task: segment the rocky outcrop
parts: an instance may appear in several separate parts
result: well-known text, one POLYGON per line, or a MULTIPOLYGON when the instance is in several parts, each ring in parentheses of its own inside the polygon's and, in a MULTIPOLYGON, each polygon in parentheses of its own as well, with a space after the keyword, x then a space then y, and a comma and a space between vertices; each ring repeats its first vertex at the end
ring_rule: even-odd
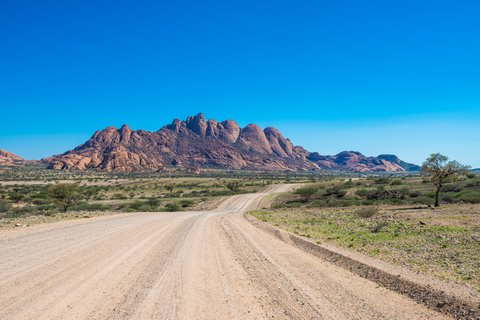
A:
POLYGON ((144 171, 155 171, 170 168, 178 168, 188 170, 203 168, 210 168, 291 171, 320 170, 325 169, 355 171, 405 171, 402 166, 384 159, 373 157, 366 157, 357 152, 343 152, 334 156, 323 156, 317 153, 311 153, 299 146, 295 146, 276 129, 269 127, 264 130, 252 123, 242 129, 232 120, 218 122, 212 119, 208 120, 200 113, 183 121, 177 119, 155 132, 130 129, 126 124, 119 128, 109 127, 97 132, 85 143, 65 153, 41 160, 51 169, 71 169, 84 170, 89 169, 121 172, 144 171))
POLYGON ((0 166, 12 166, 21 165, 25 163, 26 162, 24 159, 17 155, 10 152, 4 150, 0 150, 0 166))
POLYGON ((289 157, 293 155, 294 148, 292 143, 288 139, 284 138, 282 134, 276 129, 272 127, 267 127, 264 131, 264 133, 272 151, 274 153, 278 156, 283 157, 289 157))
POLYGON ((315 152, 308 155, 308 159, 316 164, 321 168, 345 171, 364 172, 401 172, 406 170, 399 165, 377 157, 369 157, 365 156, 359 152, 353 151, 345 151, 333 156, 323 156, 315 152))
POLYGON ((243 129, 241 131, 239 138, 238 145, 242 148, 248 150, 255 151, 259 153, 264 154, 271 155, 273 152, 263 130, 258 126, 254 124, 249 124, 243 129))
POLYGON ((415 164, 408 163, 399 159, 396 155, 388 154, 382 154, 378 156, 377 157, 377 158, 388 161, 388 162, 399 165, 401 167, 406 171, 418 171, 422 168, 421 167, 415 164))

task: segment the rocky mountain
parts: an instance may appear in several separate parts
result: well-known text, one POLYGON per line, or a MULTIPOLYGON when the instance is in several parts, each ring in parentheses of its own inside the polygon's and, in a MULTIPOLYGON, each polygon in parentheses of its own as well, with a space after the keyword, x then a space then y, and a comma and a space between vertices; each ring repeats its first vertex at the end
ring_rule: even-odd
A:
POLYGON ((7 151, 1 150, 0 151, 0 166, 11 166, 20 165, 24 164, 25 160, 19 156, 7 151))
POLYGON ((315 152, 311 153, 299 146, 295 146, 276 129, 271 127, 263 129, 252 123, 241 129, 233 120, 218 121, 211 119, 207 121, 201 113, 181 121, 177 119, 155 132, 140 130, 132 130, 125 124, 119 129, 110 126, 101 131, 97 131, 87 142, 65 153, 41 160, 51 169, 76 169, 80 170, 91 169, 122 172, 143 171, 154 171, 172 168, 180 168, 188 170, 206 168, 297 171, 328 169, 352 171, 406 171, 401 160, 396 161, 374 157, 367 157, 357 152, 343 152, 333 156, 323 156, 315 152))
POLYGON ((390 162, 398 165, 404 169, 406 171, 420 171, 421 167, 418 165, 405 162, 399 159, 396 155, 388 154, 383 154, 376 157, 383 160, 386 160, 390 162))
POLYGON ((369 157, 365 156, 359 152, 353 151, 345 151, 333 156, 322 156, 316 152, 310 153, 306 158, 317 164, 320 168, 345 171, 364 172, 398 172, 407 171, 398 164, 378 157, 369 157))

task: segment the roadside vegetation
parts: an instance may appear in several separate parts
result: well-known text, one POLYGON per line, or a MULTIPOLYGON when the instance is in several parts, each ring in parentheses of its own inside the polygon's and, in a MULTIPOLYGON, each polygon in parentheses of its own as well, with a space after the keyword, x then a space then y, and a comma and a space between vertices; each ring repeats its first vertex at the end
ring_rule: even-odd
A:
POLYGON ((288 175, 283 173, 274 173, 214 171, 199 174, 171 173, 113 173, 46 170, 38 165, 12 168, 0 168, 0 228, 77 218, 86 218, 94 216, 126 212, 172 212, 194 210, 208 210, 214 208, 227 196, 236 194, 257 192, 269 185, 278 183, 311 181, 309 177, 288 175))
POLYGON ((273 199, 271 208, 252 212, 258 219, 312 240, 318 243, 330 243, 354 250, 435 277, 466 284, 480 292, 480 175, 462 170, 462 175, 450 175, 448 179, 443 179, 439 193, 438 183, 432 182, 432 175, 349 178, 342 177, 321 179, 273 199))
MULTIPOLYGON (((356 178, 325 178, 309 184, 292 192, 277 198, 273 205, 274 208, 297 207, 310 207, 310 208, 363 206, 380 205, 414 205, 435 206, 436 188, 431 182, 429 178, 420 176, 388 177, 382 177, 356 178)), ((445 204, 460 203, 480 203, 480 176, 472 173, 453 181, 446 183, 442 186, 441 202, 445 204)))
POLYGON ((21 181, 11 184, 3 184, 0 190, 0 218, 13 218, 32 215, 49 215, 79 211, 117 211, 121 212, 182 211, 206 204, 213 199, 240 193, 256 192, 270 183, 262 180, 199 178, 155 178, 151 179, 121 179, 89 181, 84 179, 79 180, 42 183, 25 183, 21 181))

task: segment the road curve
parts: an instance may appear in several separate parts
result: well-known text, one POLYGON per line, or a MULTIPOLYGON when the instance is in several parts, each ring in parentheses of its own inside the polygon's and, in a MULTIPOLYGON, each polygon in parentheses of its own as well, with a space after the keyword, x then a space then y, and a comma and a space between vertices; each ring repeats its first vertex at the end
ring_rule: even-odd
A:
POLYGON ((222 203, 218 209, 206 212, 148 213, 121 215, 104 218, 46 225, 0 234, 0 319, 250 319, 445 319, 444 315, 435 312, 406 298, 285 243, 254 227, 243 218, 242 213, 257 206, 263 197, 269 193, 287 191, 291 186, 281 184, 263 193, 234 196, 222 203))

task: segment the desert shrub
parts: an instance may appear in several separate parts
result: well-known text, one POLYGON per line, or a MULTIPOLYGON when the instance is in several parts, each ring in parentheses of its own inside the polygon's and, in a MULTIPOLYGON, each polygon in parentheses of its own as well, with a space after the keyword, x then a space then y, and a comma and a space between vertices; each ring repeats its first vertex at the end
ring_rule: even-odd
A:
POLYGON ((373 233, 378 233, 384 228, 388 226, 388 222, 382 221, 381 222, 377 222, 374 226, 370 228, 370 231, 373 233))
POLYGON ((359 202, 361 203, 359 204, 366 206, 372 205, 376 203, 372 200, 363 200, 359 202))
POLYGON ((46 203, 48 204, 44 204, 38 205, 37 204, 36 209, 38 213, 39 214, 44 214, 52 212, 56 209, 56 207, 55 205, 51 203, 46 203))
POLYGON ((397 200, 404 199, 408 196, 409 192, 408 188, 397 189, 391 190, 385 190, 384 186, 380 186, 375 189, 360 189, 356 191, 356 195, 366 199, 375 201, 380 200, 395 200, 389 202, 393 203, 401 203, 397 200))
POLYGON ((226 184, 226 188, 229 190, 233 192, 237 192, 239 190, 240 186, 240 182, 238 181, 231 181, 226 184))
POLYGON ((30 199, 29 202, 36 205, 43 205, 48 204, 51 202, 47 199, 37 198, 39 199, 33 198, 35 199, 30 199))
POLYGON ((12 209, 12 205, 8 202, 5 200, 0 200, 0 213, 5 213, 11 210, 12 209))
POLYGON ((344 189, 339 185, 335 185, 337 186, 333 186, 326 189, 323 195, 326 196, 331 196, 337 198, 341 198, 345 196, 347 192, 346 190, 342 190, 344 189))
POLYGON ((402 199, 407 198, 405 197, 409 196, 410 192, 409 188, 406 187, 396 190, 397 193, 400 197, 402 199))
POLYGON ((403 183, 401 180, 397 179, 393 180, 390 182, 390 185, 394 186, 398 185, 402 185, 403 183))
POLYGON ((143 201, 135 201, 131 203, 130 203, 127 208, 134 211, 139 211, 144 205, 145 207, 145 202, 143 201))
POLYGON ((376 189, 360 189, 356 191, 356 195, 366 199, 369 200, 378 200, 383 198, 383 193, 384 191, 378 188, 376 189))
POLYGON ((158 198, 150 197, 147 202, 149 206, 154 207, 158 207, 159 203, 160 205, 160 200, 158 198))
POLYGON ((364 207, 357 209, 355 212, 356 215, 362 218, 369 218, 379 214, 379 209, 375 207, 364 207))
POLYGON ((311 207, 326 207, 327 205, 327 201, 324 199, 316 199, 311 202, 310 202, 308 206, 311 207))
POLYGON ((181 200, 180 202, 179 200, 179 205, 183 208, 187 208, 193 205, 194 202, 191 200, 181 200))
POLYGON ((465 191, 464 191, 458 194, 457 199, 460 201, 470 203, 480 203, 480 192, 469 190, 465 191))
POLYGON ((106 211, 110 209, 110 207, 106 205, 95 203, 90 204, 85 202, 86 203, 80 203, 72 207, 72 210, 79 211, 106 211))
POLYGON ((318 191, 318 189, 314 187, 303 187, 294 191, 294 194, 301 196, 304 202, 308 202, 313 195, 318 191))
POLYGON ((48 194, 44 192, 40 193, 37 193, 30 196, 30 199, 48 199, 48 194))
POLYGON ((443 189, 444 192, 459 192, 463 189, 461 185, 457 184, 448 184, 444 186, 443 189))
POLYGON ((15 202, 17 203, 21 201, 25 198, 24 194, 22 194, 18 192, 13 192, 15 193, 10 194, 10 199, 15 202))
POLYGON ((451 193, 446 193, 448 194, 444 194, 442 198, 442 201, 448 203, 453 203, 457 202, 457 199, 453 197, 451 193))
POLYGON ((355 185, 352 180, 353 179, 349 179, 349 180, 344 183, 343 183, 342 187, 344 188, 348 188, 346 189, 354 187, 355 185))
POLYGON ((414 204, 423 204, 428 205, 433 203, 433 197, 429 197, 425 195, 423 195, 412 199, 414 204))
POLYGON ((475 187, 480 186, 480 179, 476 179, 466 182, 465 186, 468 187, 475 187))
POLYGON ((112 195, 111 199, 116 200, 123 200, 127 199, 127 196, 121 193, 116 193, 112 195))
POLYGON ((389 184, 389 181, 390 179, 386 177, 379 177, 381 178, 376 178, 374 181, 375 184, 389 184))
POLYGON ((15 218, 24 216, 28 216, 38 214, 37 208, 34 206, 25 206, 23 207, 18 207, 14 208, 6 213, 5 216, 5 217, 10 218, 15 218))
POLYGON ((171 203, 167 203, 163 210, 163 211, 172 212, 181 211, 181 205, 177 202, 169 202, 171 203))
POLYGON ((476 176, 476 174, 472 173, 470 173, 465 176, 469 179, 474 179, 476 176))
POLYGON ((358 205, 360 204, 360 201, 355 199, 349 199, 345 198, 341 199, 331 198, 327 200, 327 204, 331 207, 333 206, 340 207, 346 207, 358 205))
POLYGON ((409 192, 409 197, 413 198, 417 198, 417 197, 421 196, 421 192, 417 190, 413 190, 409 192))

